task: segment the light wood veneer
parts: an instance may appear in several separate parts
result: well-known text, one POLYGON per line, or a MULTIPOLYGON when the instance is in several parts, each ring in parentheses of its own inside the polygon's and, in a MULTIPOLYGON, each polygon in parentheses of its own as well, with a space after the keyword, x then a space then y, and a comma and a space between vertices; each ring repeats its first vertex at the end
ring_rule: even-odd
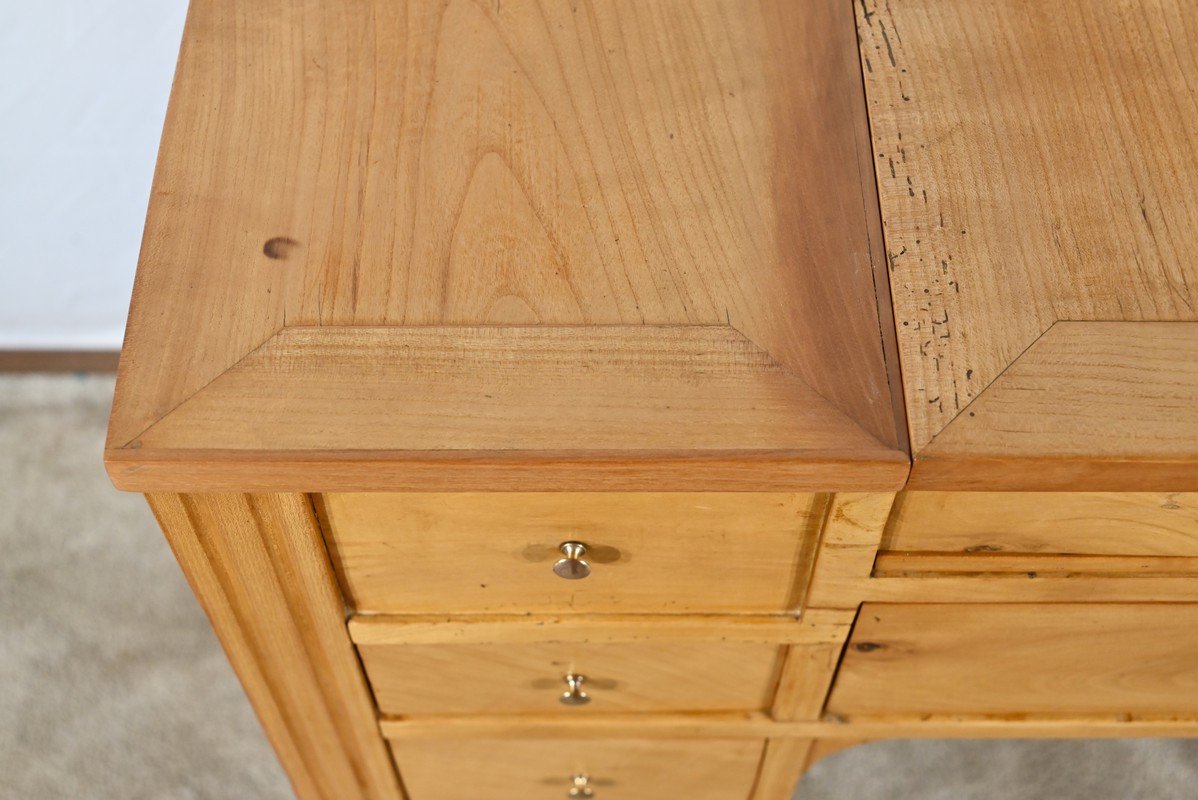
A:
POLYGON ((1198 712, 1198 637, 1192 635, 1198 623, 1198 605, 1148 604, 889 605, 865 603, 861 611, 828 703, 828 711, 843 716, 878 714, 1047 715, 1053 716, 1119 714, 1131 717, 1194 717, 1198 712))
POLYGON ((948 492, 904 491, 897 502, 881 546, 883 550, 988 555, 1087 555, 1198 558, 1198 495, 1190 493, 948 492))
POLYGON ((764 710, 772 701, 783 649, 771 643, 653 642, 610 642, 595 643, 522 643, 358 646, 381 713, 389 715, 554 713, 574 717, 594 713, 627 712, 764 710), (591 701, 585 706, 567 706, 558 701, 566 690, 565 675, 582 675, 585 679, 582 689, 591 701))
POLYGON ((229 7, 211 0, 191 4, 156 175, 105 458, 119 487, 142 491, 514 490, 665 489, 895 490, 906 477, 905 443, 876 202, 852 20, 839 0, 667 3, 602 0, 584 6, 532 0, 496 4, 423 0, 291 4, 278 0, 229 7))
POLYGON ((1032 345, 918 455, 907 486, 912 489, 934 489, 1032 491, 1198 491, 1198 322, 1058 322, 1032 345))
POLYGON ((414 765, 407 780, 414 796, 436 797, 440 800, 475 800, 481 792, 496 800, 558 800, 566 796, 575 775, 589 775, 595 796, 620 800, 650 800, 679 795, 698 800, 722 800, 749 796, 762 752, 762 742, 738 740, 695 742, 636 740, 618 740, 565 743, 549 739, 521 741, 487 740, 455 743, 440 741, 394 743, 396 760, 414 765))
POLYGON ((349 603, 358 611, 389 613, 457 612, 584 613, 796 612, 800 608, 810 573, 828 498, 819 495, 756 493, 597 493, 478 493, 330 494, 323 497, 329 546, 349 603), (575 540, 587 544, 592 573, 586 580, 564 581, 552 572, 553 564, 563 556, 558 545, 575 540))

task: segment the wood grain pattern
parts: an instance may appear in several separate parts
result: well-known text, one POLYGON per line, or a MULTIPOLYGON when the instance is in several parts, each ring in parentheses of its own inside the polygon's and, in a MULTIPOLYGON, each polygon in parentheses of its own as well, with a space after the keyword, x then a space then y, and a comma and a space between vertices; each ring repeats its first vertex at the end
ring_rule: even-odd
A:
MULTIPOLYGON (((821 715, 840 660, 841 653, 850 633, 855 616, 854 610, 826 610, 804 609, 809 625, 825 621, 826 640, 800 642, 786 648, 769 712, 772 719, 779 720, 819 719, 821 715)), ((762 774, 776 772, 780 767, 763 764, 762 774)), ((767 745, 767 763, 780 757, 778 753, 769 754, 767 745)), ((770 783, 777 783, 777 777, 772 777, 770 783)), ((783 777, 787 771, 781 769, 783 777)))
POLYGON ((822 720, 776 721, 761 713, 714 712, 694 714, 620 714, 598 715, 575 721, 544 715, 391 719, 380 720, 381 732, 392 742, 524 738, 587 742, 612 738, 692 740, 781 738, 861 740, 887 738, 960 738, 964 739, 1198 737, 1198 715, 1174 715, 1137 717, 1116 713, 1062 716, 982 716, 922 714, 860 716, 849 718, 830 716, 822 720))
POLYGON ((844 643, 848 636, 850 629, 847 624, 842 630, 843 638, 839 641, 827 643, 794 645, 787 649, 770 712, 773 718, 780 720, 818 719, 822 713, 829 690, 836 673, 844 643))
POLYGON ((568 741, 591 741, 607 739, 685 740, 692 739, 748 739, 761 740, 769 736, 794 737, 801 731, 815 731, 840 725, 823 722, 776 722, 763 712, 705 712, 701 713, 617 714, 594 715, 578 720, 563 719, 560 715, 480 715, 437 717, 396 718, 384 717, 379 720, 380 732, 393 745, 398 742, 464 741, 478 739, 542 739, 568 741))
POLYGON ((359 611, 401 613, 701 613, 798 611, 805 590, 826 500, 822 495, 755 493, 591 493, 480 493, 326 494, 324 501, 329 548, 348 602, 359 611), (584 580, 566 581, 553 574, 552 564, 561 557, 559 544, 579 540, 591 549, 592 574, 584 580))
POLYGON ((882 545, 882 550, 996 554, 1077 554, 1123 556, 1128 555, 1198 557, 1198 493, 1045 493, 933 492, 910 491, 899 494, 882 545))
POLYGON ((765 709, 773 694, 783 648, 771 643, 653 642, 391 645, 358 645, 380 712, 391 715, 556 713, 571 718, 615 712, 642 712, 765 709), (592 699, 585 707, 560 704, 567 674, 585 675, 586 681, 582 689, 592 699))
MULTIPOLYGON (((854 461, 854 441, 901 461, 904 439, 865 113, 851 12, 838 0, 735 0, 648 4, 618 0, 192 3, 151 202, 108 447, 117 482, 128 488, 216 489, 201 481, 224 463, 257 486, 295 487, 302 463, 279 463, 274 447, 342 450, 361 443, 423 468, 422 449, 455 449, 461 438, 403 437, 384 425, 379 439, 380 390, 395 389, 388 412, 413 396, 392 380, 386 387, 362 383, 363 401, 344 389, 313 404, 315 372, 249 374, 265 358, 293 359, 291 328, 490 327, 518 338, 527 326, 717 327, 741 335, 769 359, 790 388, 742 397, 743 405, 713 420, 714 438, 734 454, 790 449, 773 435, 767 416, 806 440, 824 433, 809 407, 830 406, 858 431, 828 437, 846 447, 824 460, 816 450, 796 453, 827 488, 854 461), (287 434, 287 414, 338 416, 344 441, 296 426, 287 434)), ((543 382, 518 387, 519 373, 486 374, 468 387, 451 379, 432 395, 473 435, 480 417, 491 417, 497 405, 479 397, 479 383, 501 379, 510 400, 515 389, 549 403, 543 382)), ((697 386, 681 380, 679 396, 646 390, 672 435, 697 386)), ((527 423, 490 442, 501 451, 526 446, 527 423)), ((390 353, 345 355, 368 372, 382 369, 390 353)), ((717 396, 720 364, 700 374, 717 396)), ((618 427, 604 449, 633 447, 618 427)), ((605 383, 627 399, 647 388, 605 383)), ((586 356, 566 371, 586 383, 586 356)))
POLYGON ((393 765, 377 731, 372 700, 344 624, 344 609, 308 498, 296 495, 161 495, 148 498, 193 590, 203 606, 298 795, 303 800, 403 800, 393 765))
POLYGON ((861 0, 856 6, 913 449, 918 453, 1042 333, 1059 320, 1198 320, 1198 241, 1190 233, 1198 223, 1198 113, 1198 57, 1190 44, 1198 34, 1198 5, 1178 0, 1075 0, 1046 4, 1031 0, 983 0, 958 4, 935 0, 861 0))
POLYGON ((862 608, 828 703, 828 712, 839 715, 920 713, 1066 715, 1106 714, 1195 716, 1198 705, 1198 605, 1171 604, 945 605, 891 605, 866 603, 862 608))
POLYGON ((896 495, 892 493, 842 493, 833 496, 826 512, 806 605, 816 609, 856 609, 863 598, 864 584, 869 580, 878 550, 896 495))
POLYGON ((1198 323, 1060 322, 1036 342, 918 455, 908 485, 912 489, 1071 491, 1198 491, 1198 323))
POLYGON ((353 615, 348 624, 351 639, 358 645, 479 644, 647 642, 728 642, 819 645, 844 642, 853 616, 842 611, 805 609, 799 618, 787 615, 750 615, 720 616, 700 614, 672 615, 664 623, 661 614, 575 615, 560 616, 517 614, 455 615, 353 615))
POLYGON ((296 450, 600 451, 606 450, 687 451, 742 449, 810 451, 813 455, 857 452, 865 458, 889 452, 737 332, 725 327, 613 327, 396 328, 348 329, 292 328, 279 335, 136 439, 141 448, 296 450))
POLYGON ((1037 577, 1061 576, 1072 578, 1198 576, 1198 558, 1187 557, 1117 556, 1066 556, 981 553, 975 554, 937 553, 933 552, 913 553, 880 552, 875 563, 874 577, 891 577, 939 575, 985 575, 1018 574, 1037 577))
MULTIPOLYGON (((853 603, 867 601, 901 603, 951 603, 974 604, 1013 602, 1034 603, 1123 602, 1198 602, 1198 583, 1190 573, 1189 558, 1184 569, 1166 574, 1135 574, 1133 561, 1120 570, 1111 570, 1106 563, 1096 575, 1084 569, 1070 570, 1059 560, 1054 559, 1045 565, 1049 568, 1044 574, 1033 569, 1022 572, 986 571, 977 569, 936 572, 934 560, 929 558, 920 564, 920 569, 862 579, 857 578, 825 579, 815 587, 824 595, 854 598, 853 603)), ((879 566, 894 565, 892 559, 879 557, 879 566)))
MULTIPOLYGON (((650 481, 662 462, 698 457, 722 461, 743 473, 741 481, 771 470, 778 460, 806 467, 822 490, 848 485, 893 487, 905 480, 906 455, 880 443, 742 336, 726 327, 548 327, 456 328, 292 328, 278 334, 145 431, 109 463, 122 488, 150 489, 159 482, 202 484, 204 471, 178 453, 209 451, 230 461, 224 480, 235 473, 245 487, 263 476, 236 469, 238 456, 270 457, 291 471, 293 488, 323 489, 311 476, 322 465, 357 475, 362 488, 384 488, 362 477, 373 472, 361 464, 388 455, 393 466, 375 481, 401 481, 411 474, 428 483, 441 476, 447 488, 456 488, 452 462, 487 463, 518 475, 522 488, 534 488, 538 474, 546 489, 556 479, 555 462, 588 455, 610 459, 626 480, 650 481), (430 473, 421 453, 440 458, 449 470, 430 473), (168 456, 150 471, 158 453, 168 456), (404 471, 405 453, 414 463, 404 471)), ((804 481, 793 471, 781 478, 793 488, 804 481)))
POLYGON ((771 451, 742 451, 671 453, 614 451, 610 453, 567 451, 548 452, 486 453, 471 458, 447 451, 343 451, 312 453, 299 451, 156 450, 109 449, 104 457, 109 476, 118 489, 129 491, 181 491, 197 493, 239 492, 480 492, 484 491, 527 492, 707 492, 825 492, 831 487, 846 491, 893 491, 901 486, 910 467, 905 455, 895 451, 882 463, 839 458, 814 460, 771 451))
POLYGON ((809 739, 791 738, 768 739, 765 748, 751 800, 793 800, 796 786, 805 770, 814 741, 809 739))
POLYGON ((406 773, 413 800, 477 800, 481 792, 495 800, 559 800, 567 795, 574 775, 589 775, 596 798, 609 797, 624 800, 650 800, 678 796, 700 800, 741 800, 749 796, 763 747, 760 741, 735 740, 702 742, 654 741, 633 739, 577 742, 548 739, 527 741, 491 740, 454 742, 434 741, 406 741, 393 743, 394 754, 406 773))

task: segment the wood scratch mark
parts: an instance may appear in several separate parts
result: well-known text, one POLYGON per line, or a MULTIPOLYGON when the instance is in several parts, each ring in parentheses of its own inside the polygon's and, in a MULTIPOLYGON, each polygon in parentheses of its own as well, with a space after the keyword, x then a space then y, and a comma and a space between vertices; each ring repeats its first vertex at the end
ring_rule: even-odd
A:
POLYGON ((896 57, 884 24, 879 19, 879 27, 887 52, 889 59, 893 67, 897 67, 896 57))

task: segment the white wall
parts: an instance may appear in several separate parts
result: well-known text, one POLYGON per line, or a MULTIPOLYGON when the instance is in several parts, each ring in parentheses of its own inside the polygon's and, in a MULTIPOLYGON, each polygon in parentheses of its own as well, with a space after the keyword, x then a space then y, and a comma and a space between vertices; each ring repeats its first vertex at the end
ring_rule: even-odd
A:
POLYGON ((0 349, 114 349, 120 346, 158 143, 185 14, 186 0, 0 0, 0 349))

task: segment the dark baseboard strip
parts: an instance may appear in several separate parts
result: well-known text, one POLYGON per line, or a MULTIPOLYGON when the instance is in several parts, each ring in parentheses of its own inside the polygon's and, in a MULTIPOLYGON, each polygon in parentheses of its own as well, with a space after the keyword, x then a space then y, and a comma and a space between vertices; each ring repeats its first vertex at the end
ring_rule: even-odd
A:
POLYGON ((52 373, 77 372, 116 373, 119 356, 119 351, 64 351, 42 350, 0 350, 0 373, 16 373, 47 372, 52 373))

